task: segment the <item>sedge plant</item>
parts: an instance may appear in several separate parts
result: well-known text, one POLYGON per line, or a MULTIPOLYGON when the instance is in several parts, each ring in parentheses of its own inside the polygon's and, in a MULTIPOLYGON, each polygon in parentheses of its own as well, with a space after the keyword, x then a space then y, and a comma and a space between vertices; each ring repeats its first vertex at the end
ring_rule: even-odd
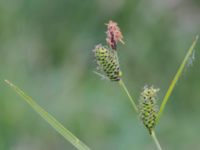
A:
POLYGON ((117 46, 118 42, 124 43, 122 39, 123 39, 123 37, 119 27, 117 23, 112 21, 108 21, 110 22, 107 24, 107 32, 106 30, 107 37, 106 39, 108 46, 102 46, 101 44, 97 45, 93 51, 96 59, 97 65, 98 65, 96 69, 100 71, 99 75, 113 82, 118 82, 119 84, 125 92, 131 103, 135 111, 139 116, 144 125, 148 130, 155 143, 158 150, 162 150, 161 146, 156 136, 154 129, 160 118, 160 117, 173 90, 185 67, 191 56, 195 46, 198 39, 197 35, 192 45, 189 49, 175 76, 170 85, 162 102, 160 109, 156 103, 157 99, 157 93, 160 89, 157 89, 152 86, 151 87, 145 86, 143 92, 142 90, 141 95, 139 99, 139 105, 137 106, 135 101, 131 95, 130 94, 125 84, 122 79, 122 73, 120 69, 117 51, 117 46))
MULTIPOLYGON (((107 36, 106 40, 107 42, 107 46, 103 46, 102 44, 98 44, 93 50, 98 68, 97 66, 98 71, 95 73, 106 79, 110 80, 112 82, 118 82, 120 86, 126 94, 133 108, 140 118, 144 125, 147 129, 149 134, 153 139, 158 150, 162 150, 161 146, 156 136, 155 132, 155 128, 158 123, 172 92, 183 71, 193 52, 199 36, 196 37, 188 51, 183 61, 177 71, 163 99, 160 108, 160 110, 156 102, 158 98, 157 94, 159 91, 159 89, 152 86, 144 86, 144 88, 140 95, 138 106, 135 101, 136 101, 131 95, 122 79, 122 72, 120 68, 118 57, 117 49, 117 45, 120 41, 124 45, 122 33, 116 22, 110 21, 107 25, 107 33, 106 31, 107 36)), ((61 135, 74 146, 79 150, 92 150, 80 140, 51 115, 46 111, 34 100, 18 87, 11 82, 7 80, 5 80, 8 86, 16 92, 25 102, 29 104, 31 108, 43 118, 49 125, 53 127, 53 129, 61 135)))

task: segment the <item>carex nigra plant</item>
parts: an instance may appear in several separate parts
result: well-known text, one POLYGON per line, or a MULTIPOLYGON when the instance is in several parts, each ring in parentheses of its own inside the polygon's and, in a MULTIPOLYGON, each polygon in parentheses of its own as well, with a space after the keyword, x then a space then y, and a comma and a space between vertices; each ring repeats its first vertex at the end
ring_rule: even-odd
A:
MULTIPOLYGON (((159 122, 161 116, 168 100, 171 94, 185 67, 192 56, 194 49, 198 39, 197 35, 188 51, 183 61, 177 71, 162 101, 160 108, 156 103, 157 99, 160 100, 157 95, 159 89, 152 86, 144 86, 144 88, 140 95, 139 102, 137 106, 133 98, 130 94, 122 79, 122 72, 120 68, 118 57, 117 49, 117 45, 120 41, 124 45, 122 33, 116 22, 110 21, 105 25, 107 25, 106 38, 107 45, 103 46, 102 44, 98 44, 93 50, 97 65, 98 72, 94 72, 97 74, 104 78, 105 78, 112 82, 118 82, 127 95, 134 109, 143 123, 147 130, 149 134, 153 139, 155 143, 158 150, 162 150, 154 131, 156 126, 159 122)), ((7 80, 5 80, 9 87, 11 88, 29 104, 33 110, 41 116, 47 123, 53 127, 53 129, 61 135, 79 150, 92 150, 80 140, 51 115, 46 111, 39 105, 29 96, 19 88, 11 82, 7 80)))
POLYGON ((162 103, 160 109, 156 102, 158 98, 157 94, 159 90, 159 89, 152 86, 151 87, 145 86, 143 90, 140 95, 139 102, 137 106, 134 100, 130 94, 125 84, 122 80, 122 73, 120 69, 117 51, 117 44, 119 41, 124 44, 123 40, 122 39, 123 37, 119 27, 118 26, 116 22, 110 21, 106 24, 107 26, 107 30, 106 32, 107 36, 106 38, 107 46, 102 46, 102 44, 97 45, 93 51, 98 66, 97 69, 102 73, 96 72, 95 73, 111 81, 117 81, 126 93, 133 107, 138 114, 145 127, 146 127, 154 141, 156 145, 158 150, 162 150, 162 149, 158 140, 155 134, 155 133, 154 129, 158 122, 167 102, 176 83, 180 77, 182 73, 182 72, 186 65, 188 60, 190 60, 193 50, 198 38, 198 35, 189 49, 184 60, 183 61, 169 87, 168 91, 167 91, 162 103))

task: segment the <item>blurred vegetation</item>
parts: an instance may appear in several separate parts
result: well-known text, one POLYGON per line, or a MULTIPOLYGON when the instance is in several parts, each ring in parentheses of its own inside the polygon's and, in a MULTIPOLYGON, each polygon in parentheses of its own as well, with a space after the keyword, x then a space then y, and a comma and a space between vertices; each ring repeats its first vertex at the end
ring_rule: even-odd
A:
MULTIPOLYGON (((200 0, 169 0, 165 1, 153 0, 83 0, 0 0, 0 7, 0 132, 0 150, 43 150, 66 149, 75 150, 74 146, 67 142, 34 112, 14 93, 3 82, 4 78, 14 82, 32 96, 43 107, 60 121, 77 136, 94 150, 128 150, 132 149, 141 150, 155 150, 155 145, 149 136, 132 109, 127 98, 116 83, 111 83, 105 80, 101 80, 92 72, 95 68, 94 58, 91 51, 95 45, 100 43, 105 44, 105 23, 111 19, 119 23, 124 36, 125 45, 119 45, 119 57, 124 79, 129 89, 137 100, 144 84, 153 85, 162 89, 159 95, 161 100, 176 71, 193 40, 195 35, 200 33, 200 0)), ((199 134, 200 121, 199 116, 200 111, 199 107, 200 69, 200 42, 198 42, 195 53, 195 60, 192 66, 187 68, 183 76, 176 86, 157 128, 157 135, 164 149, 177 150, 200 149, 199 134)))

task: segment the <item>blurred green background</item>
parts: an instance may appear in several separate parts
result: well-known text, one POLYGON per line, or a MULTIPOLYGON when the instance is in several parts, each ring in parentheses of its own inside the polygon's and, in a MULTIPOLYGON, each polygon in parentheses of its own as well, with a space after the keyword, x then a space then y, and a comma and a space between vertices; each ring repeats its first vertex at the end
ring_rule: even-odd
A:
MULTIPOLYGON (((123 72, 123 78, 131 93, 137 100, 144 85, 153 85, 161 89, 159 96, 160 103, 177 69, 184 57, 196 34, 200 34, 200 0, 194 0, 99 0, 0 0, 0 150, 52 150, 59 149, 76 150, 73 146, 57 133, 43 120, 2 81, 5 79, 9 79, 23 89, 30 95, 43 107, 60 121, 71 131, 94 150, 156 150, 155 145, 133 110, 126 96, 117 83, 102 80, 92 72, 96 67, 92 51, 95 45, 101 43, 106 45, 105 38, 106 24, 110 19, 118 22, 124 36, 125 45, 120 44, 118 49, 121 68, 123 72)), ((164 150, 186 150, 191 149, 200 150, 200 116, 200 95, 200 42, 198 42, 195 53, 195 60, 192 65, 186 68, 183 75, 176 86, 169 101, 159 124, 156 129, 157 135, 164 150)))

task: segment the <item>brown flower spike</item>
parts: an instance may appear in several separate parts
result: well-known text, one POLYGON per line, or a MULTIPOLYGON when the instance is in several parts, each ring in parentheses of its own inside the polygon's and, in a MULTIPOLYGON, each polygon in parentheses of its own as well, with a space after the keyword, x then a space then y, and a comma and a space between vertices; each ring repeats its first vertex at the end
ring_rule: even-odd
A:
POLYGON ((107 33, 106 31, 107 36, 106 40, 108 44, 112 49, 116 50, 117 46, 117 42, 119 41, 123 44, 124 44, 123 39, 122 41, 123 37, 123 36, 121 32, 119 27, 118 27, 117 23, 112 21, 111 19, 107 25, 106 23, 107 27, 107 33))

